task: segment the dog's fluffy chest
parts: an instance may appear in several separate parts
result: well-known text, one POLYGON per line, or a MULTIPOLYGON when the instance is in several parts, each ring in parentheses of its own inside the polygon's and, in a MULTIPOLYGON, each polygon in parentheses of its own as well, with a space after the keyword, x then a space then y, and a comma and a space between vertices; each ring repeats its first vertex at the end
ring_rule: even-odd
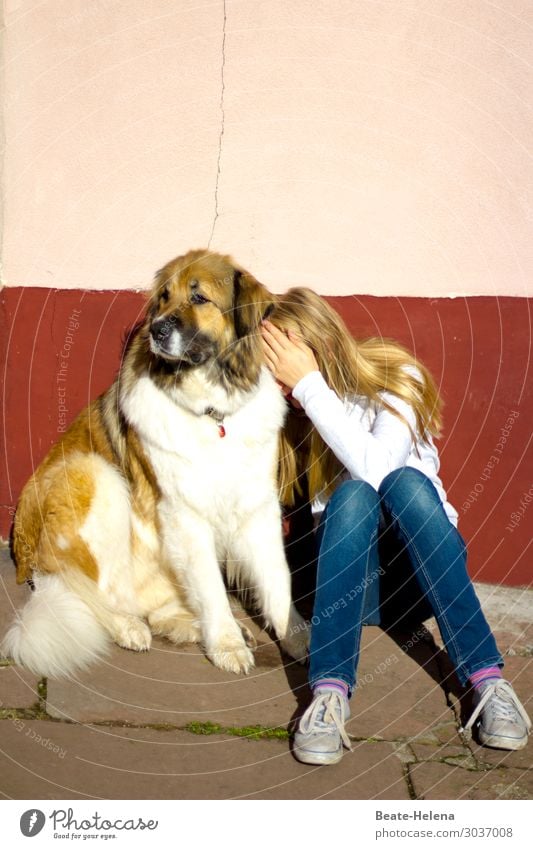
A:
POLYGON ((262 497, 273 491, 278 430, 282 426, 285 406, 283 398, 270 374, 265 371, 255 391, 244 396, 229 396, 221 389, 214 390, 201 377, 173 397, 159 389, 149 377, 143 377, 121 402, 126 418, 136 429, 147 457, 152 467, 164 500, 178 505, 184 501, 191 507, 202 511, 220 513, 234 508, 247 513, 254 505, 256 493, 262 497), (205 412, 213 407, 223 418, 225 436, 222 436, 216 419, 205 412))

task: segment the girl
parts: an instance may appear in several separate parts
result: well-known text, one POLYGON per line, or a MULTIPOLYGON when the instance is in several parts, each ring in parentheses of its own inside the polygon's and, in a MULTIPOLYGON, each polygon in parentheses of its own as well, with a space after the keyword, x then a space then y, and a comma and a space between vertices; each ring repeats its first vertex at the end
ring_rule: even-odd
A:
POLYGON ((410 615, 435 616, 447 650, 462 685, 473 685, 475 708, 465 730, 478 723, 481 743, 506 750, 524 748, 532 724, 512 687, 500 674, 503 662, 466 570, 466 546, 457 529, 457 512, 448 501, 438 474, 439 458, 432 438, 440 432, 440 398, 430 373, 398 344, 381 340, 355 341, 336 312, 309 288, 294 288, 281 298, 261 330, 266 361, 291 405, 282 438, 281 463, 282 501, 291 506, 300 490, 299 476, 305 471, 314 514, 318 514, 317 540, 319 549, 317 583, 310 647, 310 684, 314 699, 301 718, 294 739, 294 754, 300 761, 313 764, 337 763, 350 742, 343 725, 349 716, 348 700, 354 689, 363 621, 394 622, 409 620, 410 615))

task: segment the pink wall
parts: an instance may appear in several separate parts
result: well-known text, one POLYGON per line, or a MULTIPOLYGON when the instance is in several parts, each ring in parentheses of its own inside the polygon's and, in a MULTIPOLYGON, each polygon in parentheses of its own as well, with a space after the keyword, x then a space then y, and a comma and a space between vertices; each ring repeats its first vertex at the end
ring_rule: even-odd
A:
POLYGON ((201 4, 180 0, 51 0, 38 4, 25 0, 5 1, 5 188, 4 279, 7 284, 63 288, 146 288, 156 267, 183 250, 208 244, 232 253, 276 290, 302 281, 330 294, 370 293, 400 295, 531 294, 531 207, 528 202, 528 116, 525 104, 531 89, 531 4, 520 0, 494 5, 478 0, 412 0, 408 3, 364 0, 290 0, 230 0, 201 4))

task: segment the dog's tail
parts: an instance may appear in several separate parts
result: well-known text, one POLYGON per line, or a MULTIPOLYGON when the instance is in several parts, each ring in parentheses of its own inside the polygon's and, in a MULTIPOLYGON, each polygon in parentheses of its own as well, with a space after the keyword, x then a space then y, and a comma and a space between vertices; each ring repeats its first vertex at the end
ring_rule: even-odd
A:
POLYGON ((92 581, 76 571, 70 569, 68 573, 39 575, 34 573, 35 589, 25 606, 20 610, 2 642, 0 650, 4 656, 12 657, 14 661, 40 676, 64 677, 80 671, 107 654, 111 644, 111 637, 93 612, 95 587, 91 588, 92 581))

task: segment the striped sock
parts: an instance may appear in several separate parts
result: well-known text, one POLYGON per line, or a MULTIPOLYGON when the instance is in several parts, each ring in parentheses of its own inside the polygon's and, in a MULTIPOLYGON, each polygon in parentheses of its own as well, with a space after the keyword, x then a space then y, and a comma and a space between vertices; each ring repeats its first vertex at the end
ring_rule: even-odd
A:
POLYGON ((315 682, 312 688, 314 695, 321 692, 330 691, 337 692, 346 699, 348 699, 349 693, 349 688, 347 684, 340 679, 332 678, 324 678, 315 682))
POLYGON ((479 689, 481 685, 486 683, 489 680, 499 679, 503 678, 500 668, 496 666, 491 666, 475 671, 469 678, 470 683, 474 686, 475 689, 479 689))

